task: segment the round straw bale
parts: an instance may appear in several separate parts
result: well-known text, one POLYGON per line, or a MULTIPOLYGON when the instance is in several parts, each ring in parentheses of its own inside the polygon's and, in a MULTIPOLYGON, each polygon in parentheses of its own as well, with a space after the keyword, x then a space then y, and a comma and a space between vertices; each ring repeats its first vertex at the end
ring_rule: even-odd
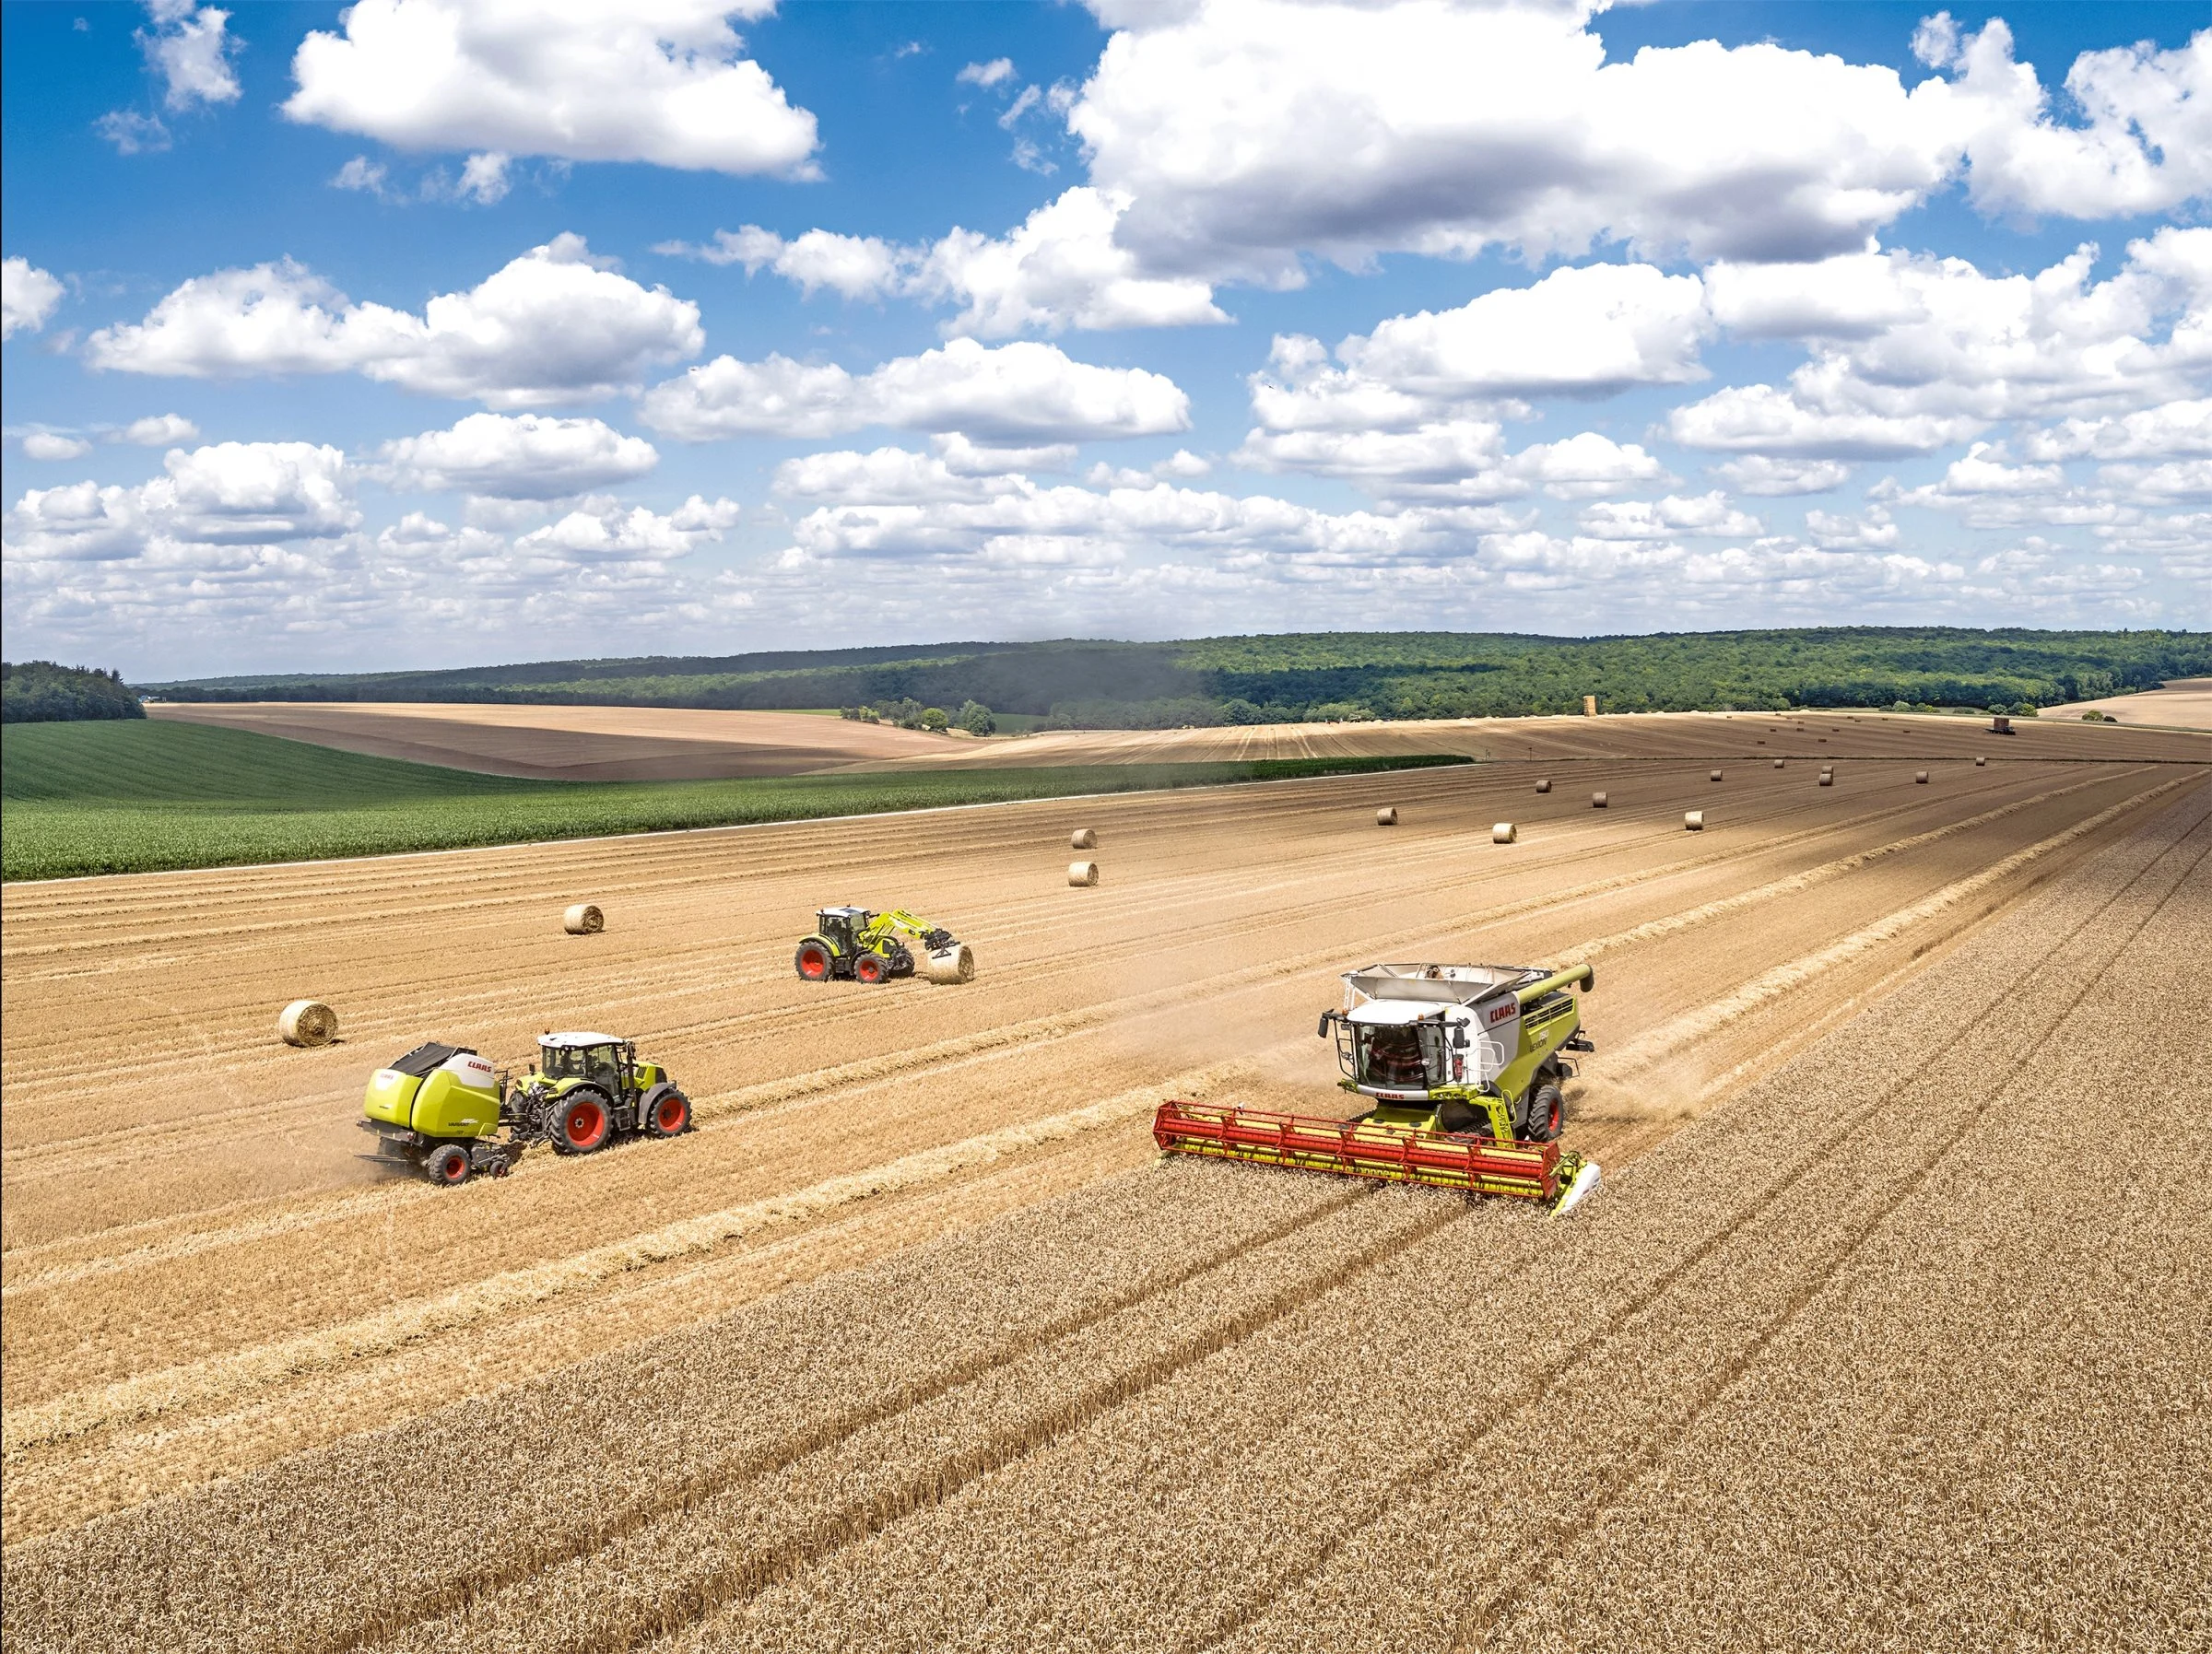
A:
POLYGON ((1722 781, 1724 778, 1723 771, 1717 768, 1710 771, 1710 780, 1714 782, 1722 781))
POLYGON ((1828 787, 1832 785, 1833 778, 1831 773, 1824 771, 1819 775, 1818 784, 1822 787, 1828 787))
POLYGON ((1072 849, 1080 850, 1095 849, 1097 845, 1097 835, 1094 828, 1088 827, 1076 828, 1071 834, 1070 844, 1072 849))
POLYGON ((1773 768, 1780 770, 1785 767, 1785 761, 1780 757, 1773 760, 1773 768))
POLYGON ((1511 844, 1516 842, 1517 831, 1516 824, 1510 822, 1499 822, 1494 824, 1492 831, 1493 842, 1499 844, 1511 844))
POLYGON ((1684 819, 1685 829, 1688 831, 1701 831, 1704 827, 1704 814, 1700 809, 1686 812, 1684 819))
POLYGON ((288 1045, 302 1048, 319 1047, 331 1043, 336 1037, 338 1025, 335 1010, 321 1002, 303 999, 290 1003, 280 1012, 276 1026, 279 1036, 288 1045))
POLYGON ((1608 796, 1606 792, 1600 791, 1593 792, 1591 801, 1593 808, 1601 809, 1608 807, 1608 796))
POLYGON ((931 982, 945 985, 959 985, 972 981, 975 974, 975 962, 972 949, 967 944, 959 944, 944 957, 924 954, 917 962, 917 973, 931 982))
POLYGON ((604 914, 598 906, 586 903, 578 903, 568 908, 563 914, 563 927, 567 933, 580 935, 600 933, 605 927, 604 914))
POLYGON ((1397 825, 1398 816, 1395 807, 1383 807, 1377 810, 1376 816, 1376 824, 1380 827, 1393 827, 1397 825))
POLYGON ((1976 767, 1985 767, 1986 763, 1986 756, 1977 756, 1974 760, 1976 767))
POLYGON ((1069 863, 1066 879, 1071 886, 1082 887, 1096 886, 1100 881, 1100 867, 1095 862, 1081 861, 1069 863))
POLYGON ((1535 787, 1535 792, 1539 794, 1547 794, 1551 790, 1552 782, 1547 777, 1537 780, 1535 787))
POLYGON ((1919 784, 1926 784, 1929 780, 1929 771, 1923 769, 1915 772, 1915 782, 1919 784))

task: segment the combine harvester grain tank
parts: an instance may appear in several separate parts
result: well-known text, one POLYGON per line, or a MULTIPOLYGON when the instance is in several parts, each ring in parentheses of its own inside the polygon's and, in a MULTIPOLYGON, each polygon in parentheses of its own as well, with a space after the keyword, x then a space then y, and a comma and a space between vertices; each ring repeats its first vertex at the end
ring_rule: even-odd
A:
POLYGON ((1370 1111, 1344 1121, 1182 1101, 1163 1103, 1155 1116, 1155 1140, 1161 1150, 1535 1201, 1561 1215, 1586 1198, 1599 1181, 1598 1165, 1559 1144, 1564 1112, 1562 1085, 1574 1073, 1565 1055, 1594 1049, 1582 1031, 1579 1003, 1570 989, 1592 990, 1594 972, 1586 965, 1562 968, 1488 965, 1379 964, 1344 974, 1344 1006, 1322 1014, 1318 1034, 1335 1040, 1344 1088, 1373 1100, 1370 1111))

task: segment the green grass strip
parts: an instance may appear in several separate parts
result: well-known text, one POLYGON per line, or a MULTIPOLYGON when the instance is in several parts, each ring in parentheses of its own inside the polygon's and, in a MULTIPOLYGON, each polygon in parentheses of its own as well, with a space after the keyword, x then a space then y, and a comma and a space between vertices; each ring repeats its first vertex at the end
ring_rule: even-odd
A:
POLYGON ((1009 801, 1375 772, 1468 762, 1453 756, 890 772, 705 781, 584 783, 510 780, 354 755, 243 732, 160 723, 11 726, 4 737, 5 820, 0 826, 0 878, 12 881, 326 859, 889 812, 1009 801), (156 738, 135 744, 114 741, 108 731, 141 731, 156 738), (85 739, 20 739, 59 731, 85 739))

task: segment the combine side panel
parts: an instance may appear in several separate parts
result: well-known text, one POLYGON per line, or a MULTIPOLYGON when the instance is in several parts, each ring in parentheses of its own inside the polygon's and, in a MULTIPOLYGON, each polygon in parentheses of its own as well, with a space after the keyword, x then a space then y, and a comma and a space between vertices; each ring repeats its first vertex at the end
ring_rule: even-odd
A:
POLYGON ((1159 1107, 1153 1134, 1160 1150, 1386 1180, 1408 1182, 1550 1202, 1558 1197, 1560 1149, 1556 1143, 1514 1143, 1171 1100, 1159 1107))

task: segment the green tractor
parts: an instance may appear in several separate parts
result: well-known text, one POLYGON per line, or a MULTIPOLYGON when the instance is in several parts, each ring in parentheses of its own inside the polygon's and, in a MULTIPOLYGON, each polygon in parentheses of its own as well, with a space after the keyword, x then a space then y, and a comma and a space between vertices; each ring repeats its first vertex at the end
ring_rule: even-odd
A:
POLYGON ((691 1128, 690 1102, 659 1065, 639 1061, 633 1042, 599 1032, 547 1033, 539 1038, 537 1069, 512 1080, 471 1049, 429 1042, 411 1050, 370 1078, 360 1127, 377 1136, 376 1152, 365 1157, 387 1166, 418 1171, 439 1187, 455 1187, 477 1173, 503 1177, 533 1143, 547 1142, 560 1155, 591 1155, 618 1136, 676 1137, 691 1128))
POLYGON ((879 913, 858 907, 830 907, 817 911, 818 932, 801 940, 794 954, 794 968, 801 978, 810 981, 848 979, 873 984, 918 974, 935 983, 965 983, 974 976, 973 951, 946 930, 903 909, 879 913), (920 960, 902 938, 912 938, 922 948, 920 960))

